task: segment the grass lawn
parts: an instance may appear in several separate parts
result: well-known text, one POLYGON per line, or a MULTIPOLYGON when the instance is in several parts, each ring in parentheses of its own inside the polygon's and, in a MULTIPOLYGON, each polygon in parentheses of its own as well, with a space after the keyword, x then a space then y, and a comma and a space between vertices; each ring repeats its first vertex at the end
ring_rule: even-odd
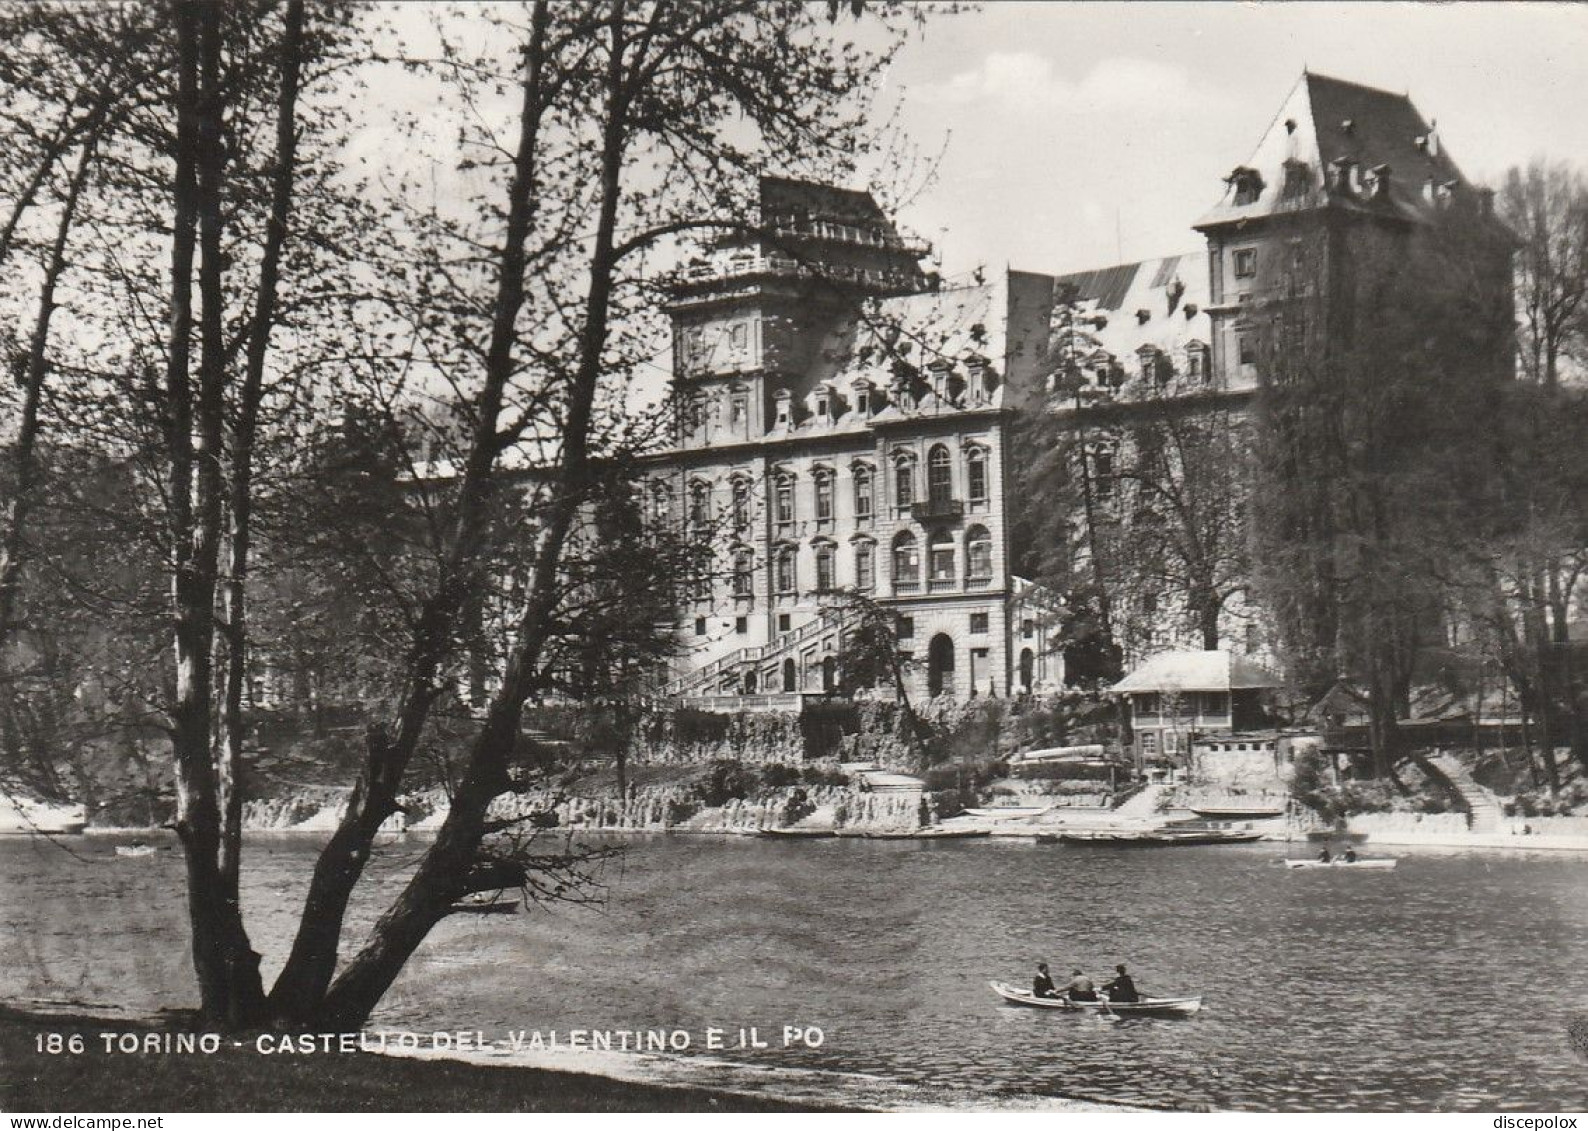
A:
POLYGON ((105 1112, 264 1112, 281 1111, 366 1112, 743 1112, 820 1110, 766 1099, 617 1081, 598 1076, 515 1067, 491 1067, 451 1062, 404 1059, 373 1054, 260 1055, 249 1040, 240 1050, 224 1042, 218 1053, 107 1053, 98 1032, 162 1031, 157 1025, 119 1020, 31 1014, 0 1006, 0 1111, 66 1113, 105 1112), (83 1034, 86 1047, 79 1055, 38 1052, 38 1034, 83 1034))

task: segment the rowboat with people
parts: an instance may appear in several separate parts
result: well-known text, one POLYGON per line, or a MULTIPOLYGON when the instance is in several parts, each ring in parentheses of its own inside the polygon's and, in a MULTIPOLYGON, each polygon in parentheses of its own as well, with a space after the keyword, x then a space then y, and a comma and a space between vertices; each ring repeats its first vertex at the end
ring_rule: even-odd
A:
POLYGON ((1183 1017, 1197 1013, 1202 1007, 1201 995, 1167 998, 1143 998, 1134 1002, 1109 1002, 1103 994, 1095 1001, 1077 1001, 1064 997, 1039 997, 1030 991, 1002 981, 989 981, 990 987, 1009 1004, 1033 1008, 1116 1016, 1183 1017))

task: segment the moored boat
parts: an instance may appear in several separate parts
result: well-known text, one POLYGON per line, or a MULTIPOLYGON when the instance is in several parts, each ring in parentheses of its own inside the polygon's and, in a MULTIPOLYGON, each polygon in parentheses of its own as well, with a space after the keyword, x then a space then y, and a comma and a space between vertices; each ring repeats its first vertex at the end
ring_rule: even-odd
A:
POLYGON ((965 814, 978 819, 995 820, 1012 820, 1032 817, 1048 811, 1049 806, 1009 806, 1003 807, 968 808, 964 810, 965 814))
POLYGON ((1008 1003, 1027 1007, 1120 1016, 1182 1017, 1194 1014, 1201 1009, 1203 999, 1200 995, 1169 998, 1147 998, 1131 1003, 1110 1003, 1106 999, 1095 1002, 1076 1002, 1063 998, 1039 998, 1029 991, 1008 983, 996 980, 989 982, 990 987, 1008 1003))
POLYGON ((867 839, 904 840, 943 840, 984 838, 991 836, 990 830, 976 829, 936 829, 927 828, 909 831, 888 831, 868 832, 864 834, 867 839))
POLYGON ((816 839, 833 838, 838 835, 836 830, 830 829, 772 828, 764 828, 758 831, 761 837, 792 839, 816 839))
POLYGON ((130 845, 116 845, 114 852, 119 857, 144 857, 153 856, 157 850, 155 846, 141 843, 137 843, 130 845))
POLYGON ((466 898, 452 904, 450 910, 455 913, 488 914, 505 914, 517 912, 520 904, 519 899, 498 896, 489 898, 466 898))
POLYGON ((1289 869, 1323 869, 1338 868, 1352 870, 1388 870, 1396 867, 1397 862, 1396 858, 1360 858, 1354 861, 1335 859, 1329 861, 1313 860, 1296 860, 1288 859, 1281 862, 1289 869))
POLYGON ((1246 820, 1269 819, 1282 816, 1284 812, 1282 808, 1270 806, 1229 806, 1191 807, 1191 811, 1201 818, 1212 820, 1246 820))
POLYGON ((1183 846, 1248 843, 1262 839, 1263 833, 1254 831, 1183 829, 1122 830, 1076 830, 1037 837, 1039 843, 1051 843, 1053 839, 1063 843, 1100 845, 1183 846))

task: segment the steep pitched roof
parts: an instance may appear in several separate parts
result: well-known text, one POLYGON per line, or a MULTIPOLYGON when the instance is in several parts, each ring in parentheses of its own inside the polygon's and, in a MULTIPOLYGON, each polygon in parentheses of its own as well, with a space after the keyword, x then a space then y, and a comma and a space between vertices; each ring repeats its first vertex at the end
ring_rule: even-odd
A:
POLYGON ((1114 693, 1225 691, 1280 687, 1278 678, 1250 661, 1223 650, 1219 651, 1169 652, 1158 653, 1109 689, 1114 693))
POLYGON ((1208 273, 1202 254, 1188 253, 1074 273, 1058 278, 1059 289, 1070 287, 1083 312, 1106 314, 1107 325, 1087 332, 1087 337, 1118 360, 1127 361, 1143 346, 1153 346, 1173 356, 1193 341, 1206 342, 1210 339, 1208 273))
POLYGON ((1237 189, 1232 177, 1220 202, 1195 225, 1198 229, 1266 216, 1312 203, 1352 210, 1415 218, 1433 206, 1426 193, 1426 185, 1470 187, 1431 126, 1413 104, 1409 96, 1305 71, 1244 166, 1257 172, 1264 186, 1250 203, 1235 204, 1237 189), (1389 169, 1389 190, 1386 198, 1375 198, 1365 186, 1343 193, 1330 183, 1332 165, 1339 160, 1353 161, 1360 176, 1380 167, 1389 169), (1299 193, 1287 177, 1287 164, 1295 165, 1308 191, 1299 193))

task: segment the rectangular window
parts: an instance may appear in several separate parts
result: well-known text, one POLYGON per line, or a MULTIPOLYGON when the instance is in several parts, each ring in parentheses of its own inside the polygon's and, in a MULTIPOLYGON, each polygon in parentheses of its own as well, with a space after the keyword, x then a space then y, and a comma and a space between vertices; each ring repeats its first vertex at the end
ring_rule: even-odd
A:
POLYGON ((970 633, 977 635, 986 635, 989 630, 989 614, 985 612, 970 613, 970 633))
POLYGON ((707 622, 705 617, 697 617, 695 620, 694 631, 696 636, 704 636, 707 632, 707 622))
POLYGON ((1028 639, 1033 637, 1035 633, 1035 624, 1034 619, 1027 619, 1021 621, 1021 636, 1028 639))
POLYGON ((855 511, 856 517, 860 519, 870 518, 872 514, 873 501, 872 475, 869 469, 857 468, 854 473, 855 511))
POLYGON ((1256 266, 1257 252, 1255 248, 1236 249, 1233 254, 1233 261, 1234 277, 1239 278, 1253 278, 1256 274, 1256 266))
POLYGON ((778 632, 786 632, 790 630, 791 620, 791 614, 786 613, 778 614, 778 632))
POLYGON ((736 393, 731 397, 730 408, 731 422, 735 425, 741 425, 745 423, 747 418, 747 396, 742 393, 736 393))
POLYGON ((1247 334, 1238 334, 1237 339, 1237 352, 1240 365, 1255 365, 1257 360, 1255 344, 1251 335, 1247 334))
POLYGON ((874 588, 874 552, 871 544, 861 544, 856 547, 855 558, 856 587, 861 590, 868 591, 874 588))
POLYGON ((833 477, 829 474, 823 474, 815 480, 816 506, 816 516, 819 521, 830 521, 833 516, 833 500, 834 488, 833 477))
POLYGON ((746 323, 741 322, 733 325, 730 333, 731 347, 737 352, 742 352, 747 348, 748 338, 748 327, 746 323))
POLYGON ((900 616, 897 621, 896 637, 901 641, 913 639, 914 635, 914 624, 913 617, 905 616, 900 616))
POLYGON ((743 635, 748 634, 748 617, 741 616, 736 618, 735 625, 736 634, 743 635))

